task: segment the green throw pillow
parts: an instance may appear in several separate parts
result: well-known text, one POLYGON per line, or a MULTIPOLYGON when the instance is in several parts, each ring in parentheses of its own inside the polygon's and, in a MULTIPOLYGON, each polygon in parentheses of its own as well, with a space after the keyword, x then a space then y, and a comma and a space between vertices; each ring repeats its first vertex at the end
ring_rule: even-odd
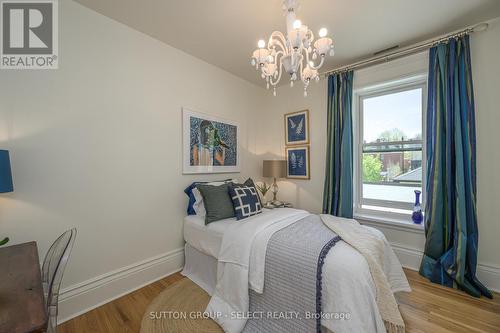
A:
POLYGON ((219 185, 220 186, 207 185, 203 185, 196 185, 202 196, 206 212, 205 220, 205 224, 224 219, 234 217, 235 215, 232 201, 229 195, 229 184, 219 185))

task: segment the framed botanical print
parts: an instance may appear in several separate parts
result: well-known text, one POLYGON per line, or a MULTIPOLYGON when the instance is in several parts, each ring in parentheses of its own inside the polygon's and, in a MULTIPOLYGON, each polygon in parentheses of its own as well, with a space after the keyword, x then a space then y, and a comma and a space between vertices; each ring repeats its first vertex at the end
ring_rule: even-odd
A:
POLYGON ((307 110, 297 112, 289 113, 284 115, 285 127, 285 145, 300 145, 309 144, 309 111, 307 110))
POLYGON ((298 146, 294 147, 286 147, 287 171, 287 178, 296 179, 310 179, 310 165, 309 161, 310 159, 309 146, 298 146))
POLYGON ((183 108, 183 174, 210 173, 229 173, 240 172, 239 151, 239 126, 236 122, 219 118, 214 116, 196 112, 183 108))

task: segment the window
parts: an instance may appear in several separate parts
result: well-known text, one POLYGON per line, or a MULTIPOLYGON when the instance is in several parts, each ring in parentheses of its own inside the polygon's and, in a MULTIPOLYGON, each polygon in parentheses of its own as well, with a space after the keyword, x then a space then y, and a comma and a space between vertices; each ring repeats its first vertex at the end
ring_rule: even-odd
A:
POLYGON ((357 168, 355 183, 357 193, 356 198, 356 213, 365 213, 369 211, 371 215, 397 215, 401 216, 411 214, 415 199, 415 190, 422 190, 425 170, 424 151, 424 138, 425 131, 423 118, 424 112, 426 86, 424 81, 414 82, 407 83, 358 93, 358 98, 357 112, 358 116, 357 168))

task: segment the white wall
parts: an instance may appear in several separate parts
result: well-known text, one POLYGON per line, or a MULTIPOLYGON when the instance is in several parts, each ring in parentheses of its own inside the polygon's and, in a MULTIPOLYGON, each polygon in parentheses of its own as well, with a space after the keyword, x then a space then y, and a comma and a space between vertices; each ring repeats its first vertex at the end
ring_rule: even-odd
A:
MULTIPOLYGON (((293 89, 286 85, 278 87, 277 96, 273 97, 271 91, 267 93, 266 98, 268 107, 262 117, 264 121, 259 129, 260 133, 257 139, 257 152, 264 159, 285 159, 284 114, 307 109, 309 110, 310 132, 310 158, 311 180, 282 180, 278 181, 279 188, 278 199, 293 203, 300 208, 317 213, 321 211, 322 205, 326 144, 326 81, 322 80, 318 83, 312 83, 309 88, 307 98, 303 98, 303 88, 301 84, 297 84, 293 89)), ((263 180, 270 181, 268 178, 263 180)))
POLYGON ((182 266, 182 224, 187 202, 183 190, 192 180, 234 177, 242 178, 259 173, 261 161, 255 157, 255 111, 263 106, 263 89, 112 20, 71 1, 60 1, 60 68, 56 70, 0 71, 0 149, 10 149, 15 192, 0 196, 0 236, 9 236, 12 244, 36 240, 42 257, 55 237, 70 227, 78 227, 78 237, 63 282, 62 317, 66 317, 140 284, 169 273, 182 266), (241 122, 241 174, 182 176, 182 147, 181 106, 241 122), (87 294, 97 287, 95 294, 87 294), (82 297, 71 300, 76 294, 82 297))
MULTIPOLYGON (((500 243, 498 239, 500 232, 496 209, 497 203, 500 196, 500 178, 497 167, 500 163, 500 153, 497 148, 500 117, 498 110, 498 87, 500 87, 500 62, 497 57, 500 52, 500 18, 490 22, 490 27, 486 32, 478 33, 471 36, 471 42, 476 103, 478 160, 477 164, 478 184, 478 212, 480 237, 479 248, 479 275, 491 288, 500 289, 500 243)), ((300 84, 291 89, 286 86, 279 87, 277 98, 267 97, 270 106, 265 115, 267 121, 258 139, 258 153, 268 158, 284 158, 284 141, 283 114, 304 109, 310 109, 311 141, 311 180, 288 180, 280 182, 280 196, 283 200, 290 201, 298 207, 319 213, 322 208, 323 186, 325 168, 326 140, 326 105, 327 81, 323 80, 318 84, 311 84, 308 98, 302 97, 302 88, 300 84)), ((418 268, 421 254, 425 241, 423 232, 416 230, 406 231, 402 228, 376 225, 384 232, 395 248, 402 261, 409 267, 418 268)), ((381 80, 392 79, 395 72, 406 74, 416 73, 427 66, 418 56, 402 59, 356 72, 354 78, 355 88, 373 82, 377 77, 381 80)))
POLYGON ((500 165, 500 151, 498 147, 498 137, 500 121, 499 102, 500 76, 500 17, 491 22, 489 28, 486 32, 475 34, 471 37, 472 61, 476 105, 477 143, 478 221, 480 234, 479 251, 479 261, 500 267, 500 225, 498 217, 498 204, 500 196, 500 175, 498 166, 500 165))

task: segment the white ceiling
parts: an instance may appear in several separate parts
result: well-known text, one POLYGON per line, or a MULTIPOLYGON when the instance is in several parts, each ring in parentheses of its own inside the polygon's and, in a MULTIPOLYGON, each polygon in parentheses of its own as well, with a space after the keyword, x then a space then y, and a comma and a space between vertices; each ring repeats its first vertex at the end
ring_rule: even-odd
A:
MULTIPOLYGON (((281 10, 282 0, 95 0, 74 0, 81 4, 107 16, 232 73, 251 82, 263 85, 262 79, 250 64, 250 57, 259 39, 267 39, 273 30, 285 31, 285 19, 281 10)), ((486 20, 500 16, 500 1, 496 0, 317 0, 302 0, 297 16, 315 32, 324 26, 328 28, 330 37, 334 39, 337 54, 328 61, 322 70, 331 69, 371 55, 375 52, 396 45, 404 46, 486 20)))

